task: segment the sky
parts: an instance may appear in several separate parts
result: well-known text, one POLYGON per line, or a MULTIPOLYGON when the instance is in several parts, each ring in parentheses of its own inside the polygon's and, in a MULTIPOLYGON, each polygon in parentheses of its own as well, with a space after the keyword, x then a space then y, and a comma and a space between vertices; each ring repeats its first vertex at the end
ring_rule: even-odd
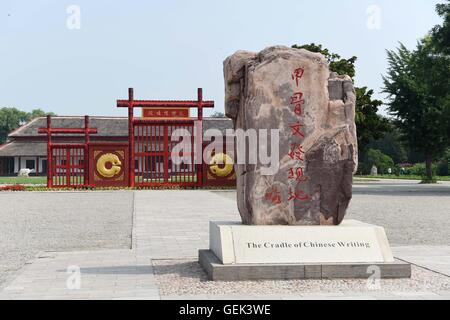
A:
POLYGON ((381 93, 382 77, 387 68, 386 49, 394 49, 400 41, 411 49, 435 25, 442 22, 435 12, 435 4, 440 0, 338 0, 280 0, 276 1, 256 0, 177 0, 155 1, 131 0, 123 1, 101 0, 0 0, 0 107, 15 107, 27 111, 38 108, 64 115, 126 116, 126 110, 116 108, 116 99, 127 98, 127 87, 134 87, 135 99, 196 99, 197 88, 202 86, 205 99, 216 101, 214 111, 223 112, 224 91, 222 63, 225 58, 238 50, 260 51, 268 46, 319 43, 344 57, 358 56, 355 85, 373 88, 378 98, 385 98, 381 93))

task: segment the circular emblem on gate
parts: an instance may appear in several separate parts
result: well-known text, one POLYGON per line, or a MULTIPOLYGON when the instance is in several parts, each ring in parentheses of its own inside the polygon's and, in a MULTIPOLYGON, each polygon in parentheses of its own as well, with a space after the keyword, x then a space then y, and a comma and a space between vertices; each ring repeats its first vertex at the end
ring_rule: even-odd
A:
POLYGON ((117 175, 121 172, 122 168, 121 167, 122 164, 118 156, 112 153, 107 153, 105 154, 104 154, 98 158, 96 166, 98 173, 102 176, 106 178, 111 178, 117 175))
POLYGON ((220 153, 213 156, 210 162, 210 168, 209 168, 212 173, 219 177, 225 177, 229 175, 233 170, 233 162, 232 158, 228 155, 223 153, 220 153))

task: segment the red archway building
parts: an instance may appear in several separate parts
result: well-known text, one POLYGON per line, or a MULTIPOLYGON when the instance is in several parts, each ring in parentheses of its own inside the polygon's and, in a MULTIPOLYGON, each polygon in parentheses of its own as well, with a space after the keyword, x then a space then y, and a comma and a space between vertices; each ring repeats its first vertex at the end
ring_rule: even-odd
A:
POLYGON ((131 87, 128 91, 128 100, 117 100, 117 107, 128 108, 129 148, 129 187, 140 186, 178 185, 203 185, 202 173, 203 169, 202 155, 203 133, 203 108, 214 108, 214 101, 204 101, 201 87, 198 91, 197 101, 181 100, 177 101, 173 100, 135 100, 133 90, 131 87), (192 149, 190 155, 183 155, 190 157, 190 163, 174 164, 171 160, 172 149, 176 143, 170 139, 174 131, 181 129, 188 133, 191 139, 192 149), (197 118, 190 118, 190 108, 197 108, 197 118), (142 109, 142 117, 135 117, 134 108, 142 109))
POLYGON ((139 187, 166 186, 202 186, 206 185, 231 186, 235 185, 235 175, 231 159, 226 165, 218 162, 230 158, 222 153, 233 153, 233 148, 224 141, 223 150, 205 150, 207 142, 203 142, 203 108, 214 108, 214 101, 203 101, 202 88, 198 89, 197 100, 134 100, 133 88, 129 88, 127 100, 117 100, 117 108, 128 108, 128 141, 91 141, 90 135, 98 133, 96 128, 91 128, 88 115, 84 119, 84 128, 52 128, 52 117, 47 117, 47 126, 37 131, 47 134, 48 187, 139 187), (62 143, 51 138, 55 135, 77 135, 85 138, 75 143, 69 142, 62 143), (197 109, 196 117, 191 117, 191 109, 197 109), (141 109, 141 114, 136 117, 134 109, 141 109), (204 150, 210 159, 203 160, 204 150), (179 148, 187 142, 188 148, 179 148))

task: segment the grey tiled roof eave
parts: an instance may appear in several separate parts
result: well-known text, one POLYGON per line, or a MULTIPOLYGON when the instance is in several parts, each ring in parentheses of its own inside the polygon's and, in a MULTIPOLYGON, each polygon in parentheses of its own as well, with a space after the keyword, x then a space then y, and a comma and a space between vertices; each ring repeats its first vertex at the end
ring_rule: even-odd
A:
MULTIPOLYGON (((45 134, 39 134, 38 129, 42 127, 46 127, 46 117, 41 117, 33 120, 12 132, 8 137, 8 141, 5 145, 0 145, 0 157, 29 156, 41 156, 43 157, 47 155, 47 147, 45 138, 45 134)), ((91 127, 96 127, 99 133, 93 136, 92 141, 102 141, 102 137, 108 138, 108 141, 114 141, 114 137, 121 140, 128 135, 128 118, 124 117, 91 117, 90 123, 91 127)), ((203 127, 204 131, 212 128, 219 129, 224 135, 227 129, 233 129, 233 122, 227 118, 211 118, 205 117, 203 121, 203 127)), ((84 128, 84 117, 52 117, 52 127, 61 128, 75 127, 84 128)), ((66 141, 67 144, 75 141, 66 141)), ((60 137, 65 135, 57 135, 60 137)))
MULTIPOLYGON (((128 117, 96 117, 94 116, 90 118, 90 127, 97 128, 98 132, 95 136, 114 137, 119 137, 128 136, 128 117)), ((46 134, 39 134, 37 129, 46 127, 46 117, 41 117, 33 120, 12 132, 8 136, 10 140, 21 137, 44 137, 46 134)), ((52 127, 57 128, 84 128, 84 117, 52 117, 52 127)), ((232 129, 233 125, 231 120, 227 118, 211 118, 205 117, 203 121, 203 126, 204 130, 215 128, 221 130, 224 134, 226 129, 232 129)))
POLYGON ((0 146, 0 157, 4 157, 27 156, 40 156, 44 157, 47 156, 47 144, 44 142, 21 142, 13 141, 11 142, 0 146))

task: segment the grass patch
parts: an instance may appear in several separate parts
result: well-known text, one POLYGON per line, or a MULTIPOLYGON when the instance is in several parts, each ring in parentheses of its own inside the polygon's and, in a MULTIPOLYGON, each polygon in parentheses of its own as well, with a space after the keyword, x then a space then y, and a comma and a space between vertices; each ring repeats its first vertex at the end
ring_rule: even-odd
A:
POLYGON ((12 185, 20 184, 25 185, 23 184, 39 185, 41 184, 46 185, 47 183, 47 177, 45 176, 41 176, 37 177, 0 177, 0 184, 3 184, 12 185))

